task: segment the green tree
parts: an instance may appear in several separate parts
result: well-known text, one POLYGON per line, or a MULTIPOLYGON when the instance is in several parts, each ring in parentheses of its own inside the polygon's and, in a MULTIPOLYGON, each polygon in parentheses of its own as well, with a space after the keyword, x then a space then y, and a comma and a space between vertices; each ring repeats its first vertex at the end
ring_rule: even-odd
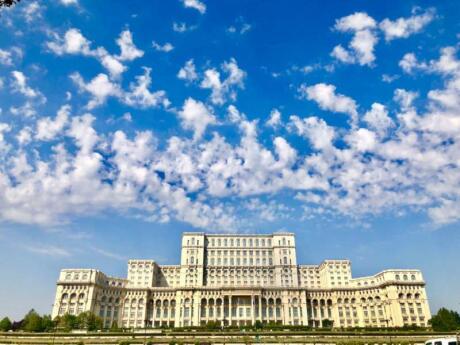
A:
POLYGON ((85 313, 81 313, 77 316, 77 320, 78 328, 83 329, 90 331, 98 330, 102 329, 103 323, 101 318, 90 312, 83 312, 85 313))
POLYGON ((44 332, 48 332, 52 331, 55 327, 56 325, 54 321, 52 319, 50 315, 43 315, 42 320, 42 329, 44 332))
POLYGON ((55 319, 56 324, 57 322, 57 327, 63 329, 64 331, 68 331, 79 328, 78 327, 78 323, 77 318, 75 315, 71 315, 67 313, 62 316, 55 319))
POLYGON ((322 322, 322 327, 325 328, 332 328, 333 326, 333 321, 328 319, 324 319, 322 322))
POLYGON ((460 315, 456 312, 445 308, 441 308, 437 313, 430 321, 433 330, 438 331, 452 331, 460 329, 460 315))
POLYGON ((7 317, 4 317, 0 322, 0 331, 6 332, 12 329, 12 324, 11 320, 7 317))
POLYGON ((24 318, 22 325, 22 329, 29 332, 42 332, 43 330, 43 321, 41 316, 33 309, 28 312, 24 318))

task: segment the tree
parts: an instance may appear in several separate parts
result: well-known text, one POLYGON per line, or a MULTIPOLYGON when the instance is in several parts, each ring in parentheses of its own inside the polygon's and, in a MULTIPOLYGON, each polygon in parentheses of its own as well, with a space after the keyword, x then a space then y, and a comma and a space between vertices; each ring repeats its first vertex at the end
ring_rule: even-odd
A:
POLYGON ((16 4, 17 3, 21 1, 19 0, 0 0, 0 8, 3 7, 11 7, 11 6, 16 4))
POLYGON ((95 313, 87 312, 83 312, 85 313, 80 313, 77 317, 77 322, 78 328, 83 329, 90 331, 98 330, 102 329, 103 325, 102 319, 94 314, 95 313))
POLYGON ((43 321, 41 316, 33 309, 31 309, 26 315, 23 320, 22 329, 29 332, 39 332, 43 331, 43 321))
POLYGON ((77 317, 73 315, 67 313, 62 316, 56 318, 55 321, 57 323, 57 327, 62 329, 65 331, 69 331, 78 328, 78 324, 77 317))
POLYGON ((48 332, 52 331, 55 327, 55 323, 52 319, 50 315, 43 315, 42 320, 42 331, 47 332, 48 332))
POLYGON ((328 319, 324 319, 322 322, 322 327, 325 328, 332 328, 333 326, 333 321, 328 319))
POLYGON ((445 308, 441 308, 437 313, 430 321, 433 330, 438 331, 452 331, 460 329, 460 315, 456 312, 445 308))
POLYGON ((6 332, 12 329, 12 323, 8 317, 4 317, 0 322, 0 331, 6 332))

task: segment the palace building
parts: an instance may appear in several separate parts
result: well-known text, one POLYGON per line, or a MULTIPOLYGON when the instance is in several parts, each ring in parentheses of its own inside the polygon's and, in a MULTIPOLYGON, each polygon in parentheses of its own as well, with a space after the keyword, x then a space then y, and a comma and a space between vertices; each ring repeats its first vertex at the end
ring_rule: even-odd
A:
POLYGON ((303 265, 297 263, 295 237, 293 233, 278 233, 263 235, 231 235, 188 232, 182 235, 181 260, 180 265, 159 265, 153 260, 129 260, 127 278, 117 278, 108 276, 96 269, 64 269, 60 271, 52 314, 52 318, 67 313, 76 315, 85 311, 92 311, 103 319, 105 327, 110 327, 115 323, 122 328, 132 328, 200 326, 213 321, 225 326, 232 325, 250 325, 256 322, 295 325, 346 327, 401 327, 405 325, 426 326, 431 316, 422 273, 414 269, 389 269, 368 277, 352 278, 350 260, 326 260, 318 265, 303 265))

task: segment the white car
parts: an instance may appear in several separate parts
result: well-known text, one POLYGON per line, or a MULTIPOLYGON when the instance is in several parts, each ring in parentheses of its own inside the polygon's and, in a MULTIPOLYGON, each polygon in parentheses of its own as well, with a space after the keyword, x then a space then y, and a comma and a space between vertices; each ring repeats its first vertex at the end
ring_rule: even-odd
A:
POLYGON ((431 339, 425 342, 425 345, 460 345, 456 338, 454 337, 450 338, 445 338, 431 339))

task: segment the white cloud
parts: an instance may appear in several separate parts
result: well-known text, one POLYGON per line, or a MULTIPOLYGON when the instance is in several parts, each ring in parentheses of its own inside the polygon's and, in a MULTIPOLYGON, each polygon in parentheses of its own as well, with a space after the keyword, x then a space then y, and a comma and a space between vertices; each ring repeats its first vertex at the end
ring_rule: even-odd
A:
POLYGON ((180 33, 183 33, 189 31, 195 30, 197 27, 198 26, 190 25, 185 24, 187 23, 181 22, 173 22, 173 31, 180 33))
POLYGON ((382 81, 386 83, 390 83, 389 84, 396 80, 401 76, 397 75, 392 75, 386 74, 382 74, 382 81))
POLYGON ((375 59, 374 48, 378 40, 377 36, 375 32, 376 24, 375 20, 364 12, 357 12, 353 14, 336 20, 334 28, 339 31, 353 33, 353 37, 347 49, 339 45, 335 46, 330 55, 342 62, 352 64, 357 63, 361 65, 365 65, 372 66, 375 59))
POLYGON ((306 99, 315 101, 321 109, 336 112, 349 114, 351 117, 353 122, 356 122, 357 118, 357 104, 352 98, 336 93, 336 86, 329 84, 320 83, 310 86, 303 84, 299 89, 301 96, 306 98, 306 99))
POLYGON ((25 127, 21 129, 17 135, 16 138, 18 142, 21 146, 26 145, 32 141, 32 129, 29 127, 25 127))
POLYGON ((410 17, 406 18, 399 18, 393 21, 387 18, 380 22, 379 27, 383 32, 385 36, 385 40, 388 41, 399 38, 406 38, 414 34, 419 32, 428 24, 433 20, 435 16, 435 11, 432 9, 430 9, 421 14, 415 14, 410 17))
POLYGON ((78 0, 60 0, 60 3, 64 5, 64 6, 79 5, 78 0))
POLYGON ((333 127, 328 126, 325 121, 316 117, 310 117, 303 119, 301 119, 297 116, 294 115, 290 117, 290 127, 296 131, 299 135, 303 136, 308 139, 316 150, 326 150, 331 149, 333 145, 333 141, 336 135, 333 127))
POLYGON ((54 41, 48 41, 46 44, 49 49, 57 55, 72 54, 93 55, 90 46, 91 42, 86 39, 79 30, 75 28, 70 28, 72 29, 67 30, 63 38, 56 36, 54 41))
POLYGON ((178 113, 182 126, 186 129, 190 129, 194 131, 194 140, 197 140, 201 138, 208 125, 216 123, 216 119, 214 115, 211 110, 206 107, 202 102, 197 101, 192 98, 188 98, 184 103, 182 109, 178 113))
POLYGON ((5 151, 8 149, 9 149, 9 145, 7 143, 5 139, 5 133, 11 131, 11 127, 9 124, 0 122, 0 152, 5 151))
POLYGON ((166 96, 166 92, 162 90, 151 92, 149 89, 152 80, 150 75, 152 69, 144 67, 144 74, 136 77, 136 83, 131 83, 128 91, 123 94, 122 100, 126 105, 142 108, 147 108, 156 107, 162 105, 165 107, 168 107, 170 103, 166 96))
POLYGON ((58 55, 65 55, 65 54, 86 56, 95 58, 108 70, 112 77, 117 78, 128 69, 122 62, 131 61, 143 56, 144 52, 136 47, 133 42, 132 33, 128 30, 124 30, 116 41, 117 45, 120 47, 121 55, 115 55, 109 54, 105 48, 101 47, 93 49, 91 47, 91 42, 83 36, 80 30, 73 28, 67 30, 63 37, 53 33, 53 40, 46 42, 47 48, 52 52, 58 55))
POLYGON ((106 74, 101 73, 88 82, 87 84, 79 73, 73 73, 70 77, 73 82, 78 86, 80 92, 87 92, 92 96, 87 105, 87 109, 93 109, 105 103, 108 97, 114 97, 123 103, 130 106, 140 108, 148 108, 160 106, 168 107, 170 103, 166 96, 165 91, 161 90, 153 92, 149 90, 152 80, 150 75, 152 69, 144 67, 144 74, 135 77, 136 82, 131 82, 127 91, 123 90, 119 84, 110 80, 106 74))
POLYGON ((359 128, 358 130, 354 131, 347 135, 345 139, 350 145, 353 148, 360 152, 372 151, 376 147, 377 141, 375 133, 367 129, 363 128, 359 128))
POLYGON ((74 83, 78 86, 80 92, 86 92, 90 93, 92 97, 87 106, 88 109, 92 109, 105 103, 108 97, 112 96, 114 97, 118 97, 121 95, 121 91, 118 85, 110 81, 108 75, 101 73, 92 79, 89 83, 85 83, 83 79, 79 73, 73 73, 70 77, 74 83))
POLYGON ((182 0, 184 7, 188 8, 192 8, 203 14, 206 12, 206 6, 202 1, 198 0, 182 0))
POLYGON ((52 140, 60 133, 61 133, 68 122, 70 114, 70 105, 65 105, 60 108, 55 118, 45 117, 40 118, 37 122, 37 127, 36 131, 35 138, 39 140, 43 140, 47 141, 52 140))
POLYGON ((281 125, 281 114, 279 110, 277 109, 272 109, 271 113, 270 111, 270 116, 265 125, 275 128, 281 125))
POLYGON ((237 96, 235 88, 244 88, 244 80, 246 76, 246 72, 240 69, 235 59, 231 58, 229 62, 224 62, 221 66, 222 71, 227 74, 227 77, 222 81, 220 72, 213 68, 207 69, 204 73, 204 77, 200 84, 200 87, 206 89, 211 89, 211 102, 214 104, 221 105, 227 102, 228 99, 235 101, 237 96))
POLYGON ((385 135, 388 129, 394 126, 393 120, 389 117, 388 112, 384 105, 377 103, 373 103, 370 110, 365 113, 363 119, 368 125, 371 128, 381 135, 385 135))
POLYGON ((36 115, 37 113, 35 106, 29 101, 26 101, 22 106, 14 107, 16 106, 11 106, 9 110, 10 110, 11 114, 16 115, 14 116, 32 117, 36 115))
POLYGON ((34 89, 27 85, 27 78, 22 71, 14 71, 12 73, 11 71, 12 78, 12 82, 11 84, 13 91, 21 94, 30 99, 37 98, 44 99, 43 95, 37 90, 34 89))
POLYGON ((185 64, 179 71, 177 75, 178 78, 181 79, 185 80, 188 82, 192 82, 198 79, 198 74, 197 74, 195 65, 193 59, 189 59, 185 64))
POLYGON ((13 65, 13 61, 11 52, 10 52, 6 50, 0 49, 0 64, 7 65, 13 65))
POLYGON ((35 244, 31 245, 24 245, 23 248, 33 253, 43 255, 55 257, 67 257, 71 256, 71 253, 67 250, 61 247, 59 247, 51 245, 46 245, 35 244))
POLYGON ((141 57, 144 55, 144 52, 136 47, 133 42, 132 33, 128 30, 124 30, 120 35, 116 42, 120 46, 121 54, 117 58, 121 61, 131 61, 141 57))
POLYGON ((42 13, 44 6, 44 4, 37 1, 33 1, 28 3, 22 8, 22 13, 26 22, 30 23, 42 17, 42 13))
POLYGON ((153 41, 152 44, 153 48, 158 51, 167 53, 172 51, 174 48, 174 46, 170 43, 168 42, 162 45, 157 43, 158 42, 153 41))

